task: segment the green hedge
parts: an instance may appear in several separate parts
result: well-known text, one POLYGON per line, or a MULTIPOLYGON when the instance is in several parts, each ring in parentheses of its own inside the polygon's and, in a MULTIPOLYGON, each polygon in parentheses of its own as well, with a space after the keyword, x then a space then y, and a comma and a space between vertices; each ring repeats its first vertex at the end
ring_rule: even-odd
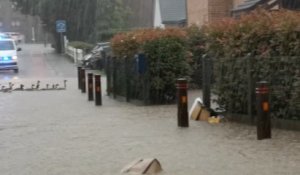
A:
POLYGON ((185 58, 186 54, 185 41, 178 38, 172 37, 165 37, 167 38, 162 38, 148 42, 144 46, 144 52, 148 60, 148 69, 147 73, 149 78, 150 86, 150 97, 156 97, 151 99, 152 103, 163 102, 167 99, 164 98, 169 98, 175 100, 176 90, 175 84, 178 78, 184 78, 184 77, 188 78, 190 72, 190 68, 185 58))
POLYGON ((185 32, 180 29, 173 28, 169 29, 150 29, 133 31, 116 35, 111 41, 114 54, 118 57, 114 64, 118 67, 114 70, 117 75, 115 78, 115 85, 120 86, 122 81, 125 88, 115 87, 114 89, 118 95, 127 95, 131 99, 143 100, 147 104, 160 104, 171 103, 175 101, 176 91, 176 80, 179 78, 189 78, 190 70, 190 66, 186 58, 187 53, 185 32), (145 55, 146 70, 143 74, 136 71, 137 64, 135 55, 141 53, 145 55), (120 66, 125 63, 125 67, 120 66), (117 69, 123 69, 121 70, 115 70, 117 69))
POLYGON ((192 69, 191 78, 190 84, 196 87, 197 88, 201 88, 202 86, 202 58, 205 53, 206 55, 205 44, 206 44, 204 32, 199 28, 196 26, 192 26, 186 29, 187 33, 187 44, 189 53, 188 56, 189 63, 192 69))
MULTIPOLYGON (((242 17, 238 20, 228 19, 205 27, 206 51, 211 57, 215 59, 215 78, 216 82, 215 87, 216 92, 219 98, 218 100, 219 104, 231 112, 240 113, 247 113, 247 94, 249 90, 249 80, 252 87, 251 93, 254 97, 254 92, 255 82, 265 80, 270 83, 271 93, 272 116, 277 118, 294 119, 300 119, 299 105, 300 97, 299 93, 300 49, 300 34, 299 30, 300 24, 300 12, 281 11, 271 12, 261 10, 257 10, 250 14, 242 17), (252 56, 247 57, 248 54, 252 56)), ((255 107, 253 102, 252 107, 255 107)))
MULTIPOLYGON (((272 116, 276 118, 291 119, 300 119, 300 81, 299 76, 300 57, 274 57, 268 58, 254 57, 246 57, 237 59, 233 58, 215 59, 216 80, 215 87, 215 93, 219 96, 218 102, 221 106, 233 113, 239 113, 246 114, 248 105, 248 92, 254 97, 255 95, 255 83, 263 80, 268 82, 270 86, 270 100, 272 116), (249 89, 249 83, 251 88, 249 89)), ((252 104, 253 111, 255 111, 255 103, 252 104)))

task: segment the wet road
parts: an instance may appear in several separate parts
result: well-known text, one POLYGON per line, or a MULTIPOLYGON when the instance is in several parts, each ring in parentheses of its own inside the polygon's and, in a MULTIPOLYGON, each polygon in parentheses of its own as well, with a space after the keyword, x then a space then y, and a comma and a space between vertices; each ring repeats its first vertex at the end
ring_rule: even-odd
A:
MULTIPOLYGON (((185 129, 177 128, 176 105, 139 107, 129 104, 115 101, 103 95, 103 107, 95 107, 92 102, 87 102, 87 94, 82 94, 77 90, 76 71, 71 60, 52 53, 50 49, 44 50, 42 46, 36 45, 23 46, 22 58, 20 58, 20 73, 6 72, 0 72, 0 85, 12 81, 17 83, 23 83, 29 86, 38 79, 42 82, 41 86, 45 86, 45 82, 50 83, 60 82, 64 79, 68 80, 68 87, 66 91, 24 92, 0 93, 0 175, 81 175, 85 174, 90 175, 119 174, 124 165, 137 158, 144 157, 155 157, 160 161, 164 170, 162 174, 175 175, 257 175, 295 175, 300 174, 300 132, 273 130, 273 139, 260 141, 256 141, 256 128, 249 126, 232 123, 213 125, 203 122, 190 121, 190 127, 185 129)), ((191 99, 195 98, 197 91, 193 91, 189 93, 191 99)))
POLYGON ((41 45, 37 44, 22 44, 17 47, 22 47, 22 51, 18 52, 19 69, 19 73, 17 75, 12 71, 0 71, 0 80, 6 80, 22 78, 22 79, 27 78, 58 78, 62 77, 67 78, 74 77, 75 73, 71 63, 71 59, 66 59, 62 56, 54 53, 53 49, 49 47, 45 48, 41 45))

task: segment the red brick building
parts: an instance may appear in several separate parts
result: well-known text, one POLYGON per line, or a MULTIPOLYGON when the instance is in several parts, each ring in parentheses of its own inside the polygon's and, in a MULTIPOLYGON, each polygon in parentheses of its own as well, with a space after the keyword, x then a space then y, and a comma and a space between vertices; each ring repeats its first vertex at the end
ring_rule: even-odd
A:
POLYGON ((207 23, 219 20, 225 17, 237 17, 242 14, 250 12, 258 7, 262 7, 269 10, 275 10, 280 8, 284 8, 292 10, 300 10, 300 0, 186 0, 187 4, 187 15, 188 25, 196 24, 200 26, 207 23))

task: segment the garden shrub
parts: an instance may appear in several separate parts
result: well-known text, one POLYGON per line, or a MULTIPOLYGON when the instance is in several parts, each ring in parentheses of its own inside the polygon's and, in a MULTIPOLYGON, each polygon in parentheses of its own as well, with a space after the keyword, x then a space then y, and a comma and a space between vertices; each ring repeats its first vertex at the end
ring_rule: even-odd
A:
MULTIPOLYGON (((298 110, 300 97, 298 87, 299 87, 300 53, 300 34, 299 30, 300 22, 300 13, 288 11, 275 11, 270 12, 259 9, 248 15, 242 16, 239 20, 232 19, 228 19, 206 26, 204 29, 206 37, 206 45, 207 53, 215 59, 216 82, 215 87, 216 92, 219 97, 218 103, 231 111, 239 113, 247 113, 247 90, 249 77, 246 75, 249 68, 254 82, 265 80, 269 81, 271 89, 271 94, 272 116, 278 118, 300 119, 300 113, 294 112, 298 110), (249 54, 251 56, 245 57, 249 54)), ((251 94, 254 95, 254 89, 251 94)))
POLYGON ((164 37, 158 39, 147 42, 144 46, 144 52, 148 60, 148 71, 147 73, 149 78, 150 86, 150 96, 159 99, 152 99, 155 103, 158 102, 163 101, 167 98, 175 100, 176 89, 175 85, 176 83, 176 79, 186 77, 187 79, 190 71, 189 66, 186 60, 186 50, 184 41, 178 38, 174 37, 164 37))
POLYGON ((191 80, 190 84, 194 85, 198 88, 202 88, 202 58, 205 53, 205 43, 206 45, 205 39, 204 32, 198 27, 194 25, 191 26, 186 29, 187 35, 187 44, 189 53, 188 56, 188 60, 192 70, 191 79, 191 80))
POLYGON ((177 78, 188 77, 190 69, 189 70, 189 65, 186 59, 187 54, 186 49, 186 34, 184 30, 173 28, 168 29, 152 29, 138 30, 130 32, 118 34, 111 40, 113 52, 118 59, 128 59, 126 64, 131 65, 128 72, 130 73, 130 94, 137 99, 145 98, 144 100, 151 104, 156 104, 167 103, 175 100, 176 89, 175 84, 177 78), (146 72, 142 75, 139 74, 134 70, 135 54, 143 53, 146 57, 146 72), (146 88, 148 92, 144 92, 146 88))

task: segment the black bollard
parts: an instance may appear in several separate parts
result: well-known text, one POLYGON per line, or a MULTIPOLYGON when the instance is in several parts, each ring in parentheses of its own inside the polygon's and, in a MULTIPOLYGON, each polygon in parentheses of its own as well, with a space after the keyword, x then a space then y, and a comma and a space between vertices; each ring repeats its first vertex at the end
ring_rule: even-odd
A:
POLYGON ((78 89, 81 90, 81 71, 82 67, 78 66, 80 67, 77 67, 78 73, 78 89))
POLYGON ((82 93, 86 93, 86 79, 85 70, 83 67, 81 70, 80 76, 81 74, 81 91, 82 93))
POLYGON ((93 73, 88 73, 88 101, 93 101, 94 99, 94 97, 93 86, 94 88, 93 83, 93 73))
POLYGON ((101 75, 95 75, 95 105, 97 106, 101 106, 102 104, 102 97, 101 82, 101 75))
POLYGON ((257 139, 259 140, 271 138, 271 125, 270 112, 269 95, 269 91, 268 84, 266 81, 262 81, 257 83, 256 93, 257 109, 257 139))
POLYGON ((208 108, 208 110, 211 106, 211 60, 208 55, 204 55, 202 59, 202 75, 203 93, 203 100, 204 106, 208 108))
POLYGON ((177 91, 178 115, 178 126, 181 127, 189 127, 188 112, 188 105, 187 88, 187 80, 183 78, 177 80, 177 91))

